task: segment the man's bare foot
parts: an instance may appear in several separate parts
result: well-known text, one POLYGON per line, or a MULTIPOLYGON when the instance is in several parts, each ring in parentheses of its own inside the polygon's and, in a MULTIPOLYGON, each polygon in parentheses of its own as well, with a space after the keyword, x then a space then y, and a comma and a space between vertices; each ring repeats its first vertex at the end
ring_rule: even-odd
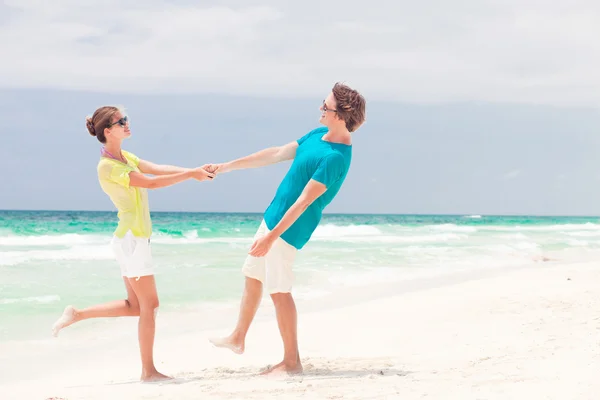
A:
POLYGON ((270 367, 260 373, 260 375, 265 376, 269 376, 292 375, 298 375, 303 373, 303 368, 299 360, 293 364, 286 363, 285 361, 280 362, 280 363, 270 367))
POLYGON ((71 306, 67 306, 64 311, 60 318, 55 322, 52 328, 52 333, 54 337, 57 337, 59 332, 64 328, 76 322, 76 310, 71 306))
POLYGON ((230 337, 226 337, 224 338, 209 338, 209 341, 216 347, 229 349, 230 350, 237 354, 243 354, 245 349, 244 348, 244 343, 242 342, 240 343, 235 341, 230 337))
POLYGON ((173 378, 169 376, 162 374, 155 370, 156 371, 154 371, 150 373, 142 373, 141 380, 143 382, 157 382, 161 381, 172 380, 173 378))

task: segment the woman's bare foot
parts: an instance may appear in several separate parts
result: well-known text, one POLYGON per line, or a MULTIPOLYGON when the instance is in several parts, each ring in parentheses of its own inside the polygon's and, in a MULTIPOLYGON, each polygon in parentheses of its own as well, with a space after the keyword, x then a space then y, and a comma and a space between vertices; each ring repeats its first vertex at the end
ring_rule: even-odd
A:
POLYGON ((216 347, 229 349, 230 350, 237 354, 243 354, 245 349, 244 346, 244 342, 235 341, 230 335, 230 337, 220 338, 209 338, 209 341, 216 347))
POLYGON ((280 363, 268 368, 264 371, 259 374, 265 376, 277 376, 286 374, 289 375, 297 375, 303 373, 303 368, 299 359, 296 363, 291 364, 284 361, 280 362, 280 363))
POLYGON ((159 372, 155 370, 149 373, 143 372, 141 377, 141 381, 144 382, 156 382, 169 380, 174 379, 171 377, 163 374, 159 372))
POLYGON ((52 333, 54 337, 57 337, 59 332, 64 328, 76 322, 76 317, 77 311, 71 306, 67 306, 63 312, 61 316, 54 324, 52 328, 52 333))

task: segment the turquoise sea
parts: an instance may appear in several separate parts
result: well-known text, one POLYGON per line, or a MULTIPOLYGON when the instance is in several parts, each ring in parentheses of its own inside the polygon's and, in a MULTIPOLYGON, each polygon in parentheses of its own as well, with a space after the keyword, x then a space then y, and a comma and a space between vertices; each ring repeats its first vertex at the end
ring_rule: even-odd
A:
MULTIPOLYGON (((295 297, 316 298, 343 288, 393 282, 460 271, 495 268, 539 262, 541 256, 566 262, 593 260, 600 256, 600 220, 596 217, 547 217, 456 215, 327 215, 322 220, 310 243, 300 252, 295 267, 296 280, 295 297)), ((46 211, 0 211, 0 341, 48 337, 51 323, 69 303, 81 307, 124 297, 124 288, 118 267, 108 246, 116 224, 116 212, 46 211)), ((162 311, 191 309, 216 303, 238 302, 243 282, 240 269, 261 219, 262 214, 153 212, 153 255, 157 270, 157 281, 162 311)))

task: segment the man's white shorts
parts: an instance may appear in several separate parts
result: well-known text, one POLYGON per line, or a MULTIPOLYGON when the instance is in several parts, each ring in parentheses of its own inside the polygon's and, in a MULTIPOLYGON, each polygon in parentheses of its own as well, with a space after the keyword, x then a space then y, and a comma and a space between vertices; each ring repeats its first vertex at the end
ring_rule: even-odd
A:
MULTIPOLYGON (((294 279, 292 268, 297 254, 297 249, 279 237, 274 243, 269 252, 263 257, 258 257, 248 256, 243 266, 242 271, 245 276, 258 280, 262 282, 269 294, 280 293, 287 293, 291 292, 294 279)), ((266 235, 269 231, 263 219, 254 237, 255 240, 266 235)))
POLYGON ((150 243, 149 238, 136 237, 129 230, 123 238, 113 237, 111 242, 111 246, 121 269, 122 276, 130 278, 138 278, 143 276, 154 275, 154 271, 150 243))

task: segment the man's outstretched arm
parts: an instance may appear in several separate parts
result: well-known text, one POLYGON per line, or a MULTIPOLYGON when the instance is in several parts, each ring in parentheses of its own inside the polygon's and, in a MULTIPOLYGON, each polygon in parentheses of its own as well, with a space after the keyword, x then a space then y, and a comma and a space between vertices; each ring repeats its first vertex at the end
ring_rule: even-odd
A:
POLYGON ((282 146, 268 148, 238 159, 226 163, 209 165, 207 169, 209 172, 220 173, 230 172, 235 170, 261 167, 293 159, 295 156, 298 143, 295 141, 282 146))

